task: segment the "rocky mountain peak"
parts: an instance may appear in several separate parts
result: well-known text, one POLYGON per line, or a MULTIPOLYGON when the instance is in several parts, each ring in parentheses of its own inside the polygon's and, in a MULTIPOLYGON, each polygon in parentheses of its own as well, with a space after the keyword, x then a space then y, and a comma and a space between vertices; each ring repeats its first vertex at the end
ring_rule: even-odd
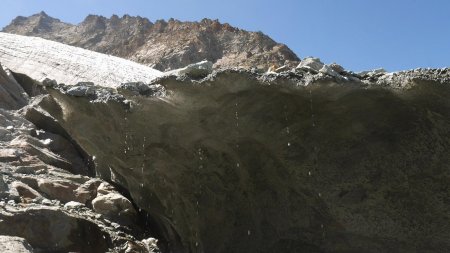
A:
POLYGON ((26 35, 30 35, 37 36, 42 35, 43 38, 46 34, 55 32, 59 30, 63 27, 65 27, 68 25, 58 20, 60 19, 53 18, 48 15, 43 11, 28 17, 19 16, 12 21, 11 24, 3 29, 8 29, 8 27, 13 27, 17 28, 16 31, 17 34, 26 35))
POLYGON ((102 16, 93 15, 89 15, 80 23, 80 27, 86 28, 85 31, 95 32, 106 29, 106 24, 107 20, 106 18, 102 16))
POLYGON ((281 66, 285 65, 296 66, 300 60, 293 51, 283 44, 278 43, 261 32, 250 32, 234 27, 229 24, 206 18, 196 22, 176 20, 172 18, 168 20, 157 20, 153 23, 144 17, 125 15, 121 17, 114 15, 109 18, 96 15, 90 15, 77 25, 67 24, 42 12, 28 17, 18 17, 9 25, 4 28, 2 32, 40 37, 91 50, 121 57, 164 71, 180 68, 199 61, 206 60, 213 62, 215 68, 243 67, 249 69, 255 68, 265 72, 272 65, 281 66))

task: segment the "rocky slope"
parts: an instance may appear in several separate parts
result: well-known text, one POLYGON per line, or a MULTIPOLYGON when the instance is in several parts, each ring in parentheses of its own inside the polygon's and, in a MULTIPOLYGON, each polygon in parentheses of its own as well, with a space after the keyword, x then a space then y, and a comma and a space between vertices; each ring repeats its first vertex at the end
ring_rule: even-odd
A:
POLYGON ((5 253, 28 252, 159 252, 155 239, 149 237, 153 232, 144 226, 148 222, 145 214, 135 208, 132 202, 109 183, 94 177, 95 173, 91 158, 82 149, 52 117, 33 105, 33 97, 40 92, 36 82, 25 76, 6 71, 0 65, 0 160, 0 235, 0 251, 5 253))
POLYGON ((11 24, 4 28, 3 32, 40 37, 91 50, 132 60, 162 71, 180 68, 190 64, 204 60, 212 61, 216 68, 224 67, 224 68, 241 66, 249 69, 254 67, 265 71, 272 65, 298 64, 299 59, 287 46, 277 43, 267 36, 260 32, 248 32, 214 20, 205 19, 200 22, 182 22, 172 19, 168 21, 159 20, 154 23, 145 18, 127 16, 119 17, 115 15, 108 19, 101 16, 90 15, 78 25, 74 25, 62 22, 42 12, 29 17, 16 17, 11 24))

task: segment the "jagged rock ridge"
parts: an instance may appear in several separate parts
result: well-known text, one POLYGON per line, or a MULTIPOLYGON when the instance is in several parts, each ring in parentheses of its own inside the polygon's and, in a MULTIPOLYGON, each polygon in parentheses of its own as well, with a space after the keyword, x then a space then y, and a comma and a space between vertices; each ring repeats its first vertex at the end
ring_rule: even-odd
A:
POLYGON ((90 15, 78 25, 74 25, 62 22, 42 12, 27 18, 18 17, 2 30, 4 32, 30 36, 36 36, 95 51, 125 58, 144 64, 162 71, 177 69, 196 62, 207 60, 213 62, 215 67, 234 67, 239 66, 247 68, 255 67, 261 69, 266 70, 272 65, 296 64, 300 59, 285 45, 277 43, 267 36, 260 32, 249 32, 233 27, 228 24, 222 24, 215 20, 204 19, 200 22, 182 22, 172 19, 168 21, 159 20, 154 23, 145 18, 127 16, 120 17, 113 15, 110 19, 100 16, 90 15))

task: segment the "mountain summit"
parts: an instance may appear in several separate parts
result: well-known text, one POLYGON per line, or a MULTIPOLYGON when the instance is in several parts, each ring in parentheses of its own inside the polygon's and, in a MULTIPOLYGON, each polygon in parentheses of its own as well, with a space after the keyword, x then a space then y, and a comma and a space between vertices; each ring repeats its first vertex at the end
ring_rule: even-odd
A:
POLYGON ((69 24, 48 16, 45 11, 28 17, 19 16, 3 29, 3 32, 31 36, 35 36, 103 53, 113 55, 135 61, 163 71, 179 68, 205 59, 213 62, 215 68, 243 67, 248 69, 253 68, 265 70, 271 66, 294 65, 300 60, 286 45, 278 43, 266 35, 260 32, 251 32, 236 28, 226 23, 221 23, 217 20, 204 19, 199 22, 183 22, 173 19, 165 20, 158 20, 153 23, 146 18, 125 15, 121 17, 114 15, 109 18, 95 15, 89 15, 78 25, 69 24))

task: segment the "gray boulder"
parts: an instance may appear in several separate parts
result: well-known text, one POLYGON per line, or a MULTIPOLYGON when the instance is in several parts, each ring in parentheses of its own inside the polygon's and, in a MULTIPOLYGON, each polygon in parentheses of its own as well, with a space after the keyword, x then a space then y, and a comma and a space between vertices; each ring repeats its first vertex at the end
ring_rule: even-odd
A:
POLYGON ((66 91, 66 94, 73 96, 79 97, 83 97, 95 95, 95 89, 91 86, 81 84, 77 84, 77 86, 71 88, 66 91))
POLYGON ((0 252, 5 253, 33 253, 34 251, 30 244, 23 238, 14 236, 2 236, 4 235, 0 236, 0 252))
POLYGON ((18 109, 23 106, 27 104, 28 97, 22 87, 18 84, 14 78, 5 71, 0 64, 0 108, 11 109, 18 109))
POLYGON ((57 84, 56 80, 47 78, 46 78, 42 81, 42 85, 46 87, 52 87, 57 86, 57 84))
POLYGON ((178 69, 164 73, 167 75, 171 75, 182 76, 184 75, 193 78, 201 78, 206 76, 212 72, 213 64, 214 63, 205 60, 197 63, 191 64, 183 68, 178 69))
POLYGON ((321 73, 331 76, 335 77, 339 77, 341 75, 333 69, 333 68, 328 65, 323 65, 323 67, 318 71, 321 73))
POLYGON ((132 215, 137 214, 131 202, 126 198, 118 193, 109 193, 105 195, 100 195, 95 198, 92 202, 93 209, 98 213, 111 217, 126 215, 132 215))

